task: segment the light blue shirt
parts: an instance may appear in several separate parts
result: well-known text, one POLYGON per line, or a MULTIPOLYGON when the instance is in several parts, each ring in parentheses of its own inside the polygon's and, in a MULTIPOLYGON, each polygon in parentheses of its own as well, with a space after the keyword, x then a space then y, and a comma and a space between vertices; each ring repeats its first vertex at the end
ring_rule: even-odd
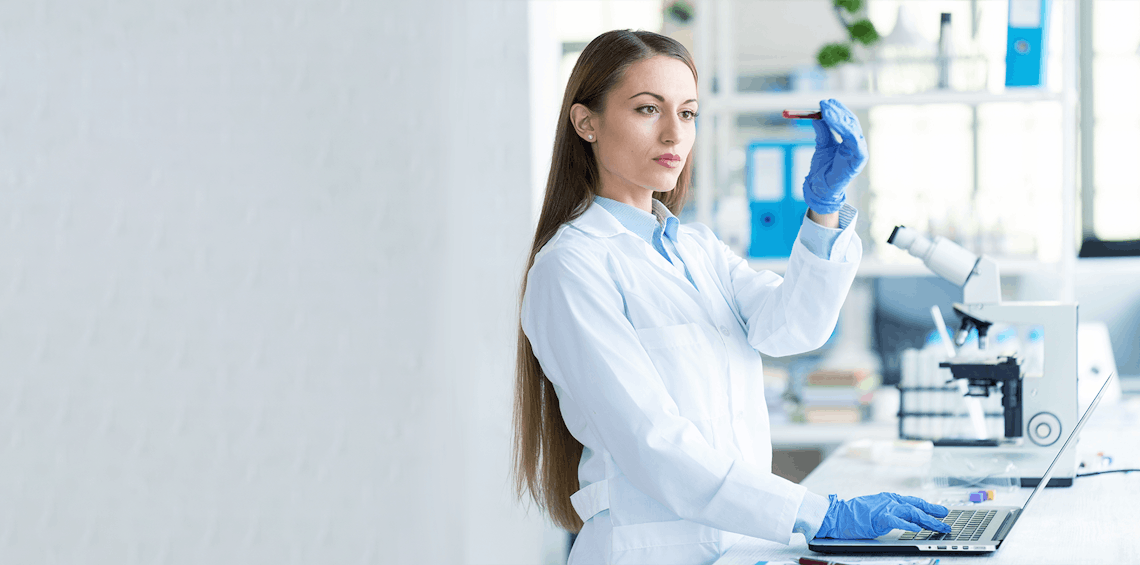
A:
POLYGON ((625 227, 648 243, 668 261, 676 267, 695 286, 692 277, 676 249, 676 242, 679 220, 659 201, 653 199, 653 213, 647 212, 636 207, 597 195, 594 201, 610 213, 625 227))

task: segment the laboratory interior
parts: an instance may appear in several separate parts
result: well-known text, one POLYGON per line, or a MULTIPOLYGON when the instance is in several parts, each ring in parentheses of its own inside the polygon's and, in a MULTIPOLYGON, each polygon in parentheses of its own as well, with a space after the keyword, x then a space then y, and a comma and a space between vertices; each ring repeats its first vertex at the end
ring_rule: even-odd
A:
MULTIPOLYGON (((289 0, 253 2, 0 1, 0 563, 471 565, 853 563, 1140 563, 1140 80, 1140 0, 289 0), (661 317, 690 296, 722 296, 727 325, 648 326, 588 342, 573 337, 627 327, 613 292, 573 286, 602 270, 551 270, 575 251, 530 263, 560 134, 579 126, 559 118, 575 66, 594 40, 617 29, 650 32, 687 53, 696 69, 691 127, 687 196, 659 218, 658 249, 613 229, 663 268, 686 294, 656 296, 642 287, 622 297, 661 317), (696 234, 767 292, 832 284, 831 325, 805 293, 786 314, 786 327, 823 326, 812 346, 781 350, 752 344, 740 293, 712 287, 688 254, 696 234), (858 149, 863 167, 830 186, 845 199, 838 226, 848 255, 813 258, 801 234, 824 229, 812 179, 818 127, 838 128, 838 107, 847 121, 827 159, 858 149), (657 372, 679 375, 701 401, 733 404, 731 438, 710 435, 657 372), (735 342, 730 391, 713 365, 655 364, 678 342, 717 351, 735 342), (623 395, 660 402, 638 405, 678 429, 675 450, 657 426, 596 428, 578 424, 638 415, 616 409, 623 395), (560 368, 602 358, 645 369, 601 374, 560 368), (520 468, 559 483, 558 498, 536 499, 520 468), (890 526, 901 511, 922 512, 920 533, 890 526), (693 455, 687 467, 659 463, 665 453, 693 455), (541 466, 544 454, 572 453, 563 467, 541 466), (796 278, 808 264, 843 277, 796 278), (523 403, 523 385, 545 394, 542 405, 523 403), (539 406, 550 427, 520 417, 539 406), (668 517, 631 520, 630 508, 668 517), (890 534, 857 535, 886 524, 890 534)), ((599 193, 580 218, 620 220, 599 193)), ((569 243, 587 233, 555 222, 569 243)))
MULTIPOLYGON (((854 112, 865 134, 870 160, 847 190, 847 201, 860 212, 855 229, 864 247, 861 261, 831 337, 815 351, 782 357, 763 356, 763 384, 773 452, 771 472, 818 493, 851 497, 893 490, 954 509, 1021 508, 1055 458, 1057 464, 1034 506, 999 545, 970 546, 969 536, 916 546, 944 562, 1061 563, 1140 562, 1140 519, 1128 515, 1139 491, 1140 441, 1140 177, 1134 171, 1140 149, 1140 84, 1140 2, 1109 0, 706 0, 599 2, 543 1, 529 2, 530 178, 536 206, 543 198, 562 96, 577 59, 593 37, 612 29, 650 30, 675 38, 692 54, 699 74, 692 191, 679 220, 704 224, 753 269, 784 274, 807 205, 802 188, 816 147, 811 120, 785 118, 783 110, 820 110, 820 100, 837 99, 854 112), (1087 426, 1058 459, 1058 451, 1104 384, 1107 388, 1087 426)), ((790 545, 724 551, 716 564, 795 563, 799 557, 874 562, 874 554, 821 548, 794 534, 790 545)), ((564 563, 570 544, 546 530, 540 563, 564 563)))

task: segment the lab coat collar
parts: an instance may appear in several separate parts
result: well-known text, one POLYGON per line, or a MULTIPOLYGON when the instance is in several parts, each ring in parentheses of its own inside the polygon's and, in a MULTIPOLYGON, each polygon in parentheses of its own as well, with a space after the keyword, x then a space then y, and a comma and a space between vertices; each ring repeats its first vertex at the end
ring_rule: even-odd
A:
MULTIPOLYGON (((592 236, 607 238, 623 234, 627 234, 643 244, 647 260, 667 276, 672 278, 682 289, 707 310, 707 303, 693 284, 647 242, 643 238, 627 228, 612 214, 603 207, 592 201, 590 205, 584 213, 568 224, 592 236)), ((670 217, 676 222, 676 218, 670 213, 670 217)), ((682 260, 686 260, 687 256, 682 254, 682 260)), ((659 203, 654 201, 655 208, 659 203)), ((681 242, 676 241, 678 248, 681 242)), ((659 206, 664 209, 664 205, 659 206)))
POLYGON ((594 203, 602 207, 617 219, 625 227, 646 241, 652 244, 655 233, 661 225, 655 213, 647 212, 631 205, 600 196, 594 196, 594 203))
POLYGON ((590 205, 583 214, 571 221, 570 225, 588 234, 598 237, 612 237, 621 233, 628 233, 637 237, 611 214, 602 207, 591 200, 590 205))
MULTIPOLYGON (((584 213, 570 222, 571 225, 589 234, 599 237, 611 237, 621 233, 629 233, 636 236, 642 237, 624 226, 615 216, 591 199, 590 205, 584 213)), ((655 199, 652 202, 654 216, 664 223, 665 229, 665 235, 676 242, 678 234, 679 221, 668 209, 663 203, 655 199)))

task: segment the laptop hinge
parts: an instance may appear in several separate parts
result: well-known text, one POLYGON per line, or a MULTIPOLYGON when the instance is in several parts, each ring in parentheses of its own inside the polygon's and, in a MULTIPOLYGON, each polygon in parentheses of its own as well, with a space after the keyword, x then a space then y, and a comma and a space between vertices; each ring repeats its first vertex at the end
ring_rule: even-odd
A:
POLYGON ((1022 510, 1013 510, 1005 518, 993 538, 994 541, 1003 541, 1010 530, 1016 521, 1021 511, 1022 510))

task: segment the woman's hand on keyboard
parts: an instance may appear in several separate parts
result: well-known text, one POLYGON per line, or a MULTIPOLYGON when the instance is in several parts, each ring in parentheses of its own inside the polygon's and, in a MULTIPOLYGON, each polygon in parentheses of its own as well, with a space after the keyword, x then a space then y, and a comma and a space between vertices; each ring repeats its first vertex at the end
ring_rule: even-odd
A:
POLYGON ((947 516, 949 510, 943 506, 929 503, 919 498, 883 492, 879 494, 859 497, 845 501, 838 499, 836 495, 829 495, 830 505, 816 538, 855 539, 872 539, 885 534, 896 528, 916 532, 925 529, 946 533, 951 528, 938 519, 947 516))

